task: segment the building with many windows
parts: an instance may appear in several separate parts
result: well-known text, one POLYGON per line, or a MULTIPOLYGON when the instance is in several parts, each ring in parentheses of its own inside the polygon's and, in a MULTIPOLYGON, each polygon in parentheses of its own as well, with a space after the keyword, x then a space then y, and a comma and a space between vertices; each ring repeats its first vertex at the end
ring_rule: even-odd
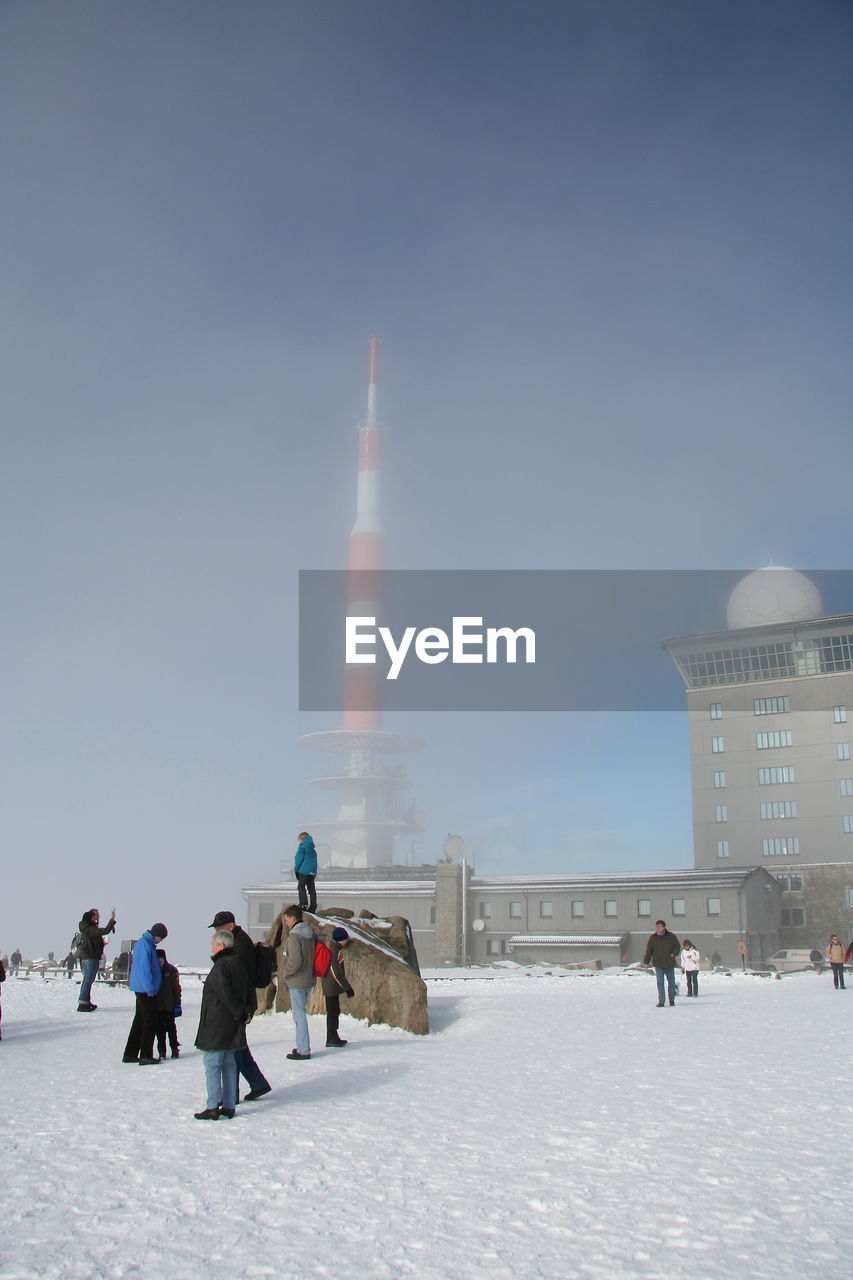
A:
POLYGON ((768 569, 749 575, 736 589, 730 602, 728 631, 668 640, 662 644, 681 672, 687 688, 693 797, 694 859, 696 868, 765 866, 783 885, 782 938, 785 945, 822 947, 833 932, 853 939, 853 762, 849 751, 853 737, 853 614, 824 619, 819 593, 808 579, 792 570, 768 569))

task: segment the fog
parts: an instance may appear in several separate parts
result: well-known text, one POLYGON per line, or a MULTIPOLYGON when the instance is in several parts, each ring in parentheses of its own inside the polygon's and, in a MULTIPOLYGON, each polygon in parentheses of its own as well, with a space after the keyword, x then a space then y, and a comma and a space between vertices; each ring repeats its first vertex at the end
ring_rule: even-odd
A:
MULTIPOLYGON (((297 711, 297 571, 344 566, 355 501, 356 425, 365 408, 368 334, 380 334, 379 412, 386 425, 383 504, 390 568, 751 568, 769 562, 843 569, 850 564, 851 8, 841 3, 542 0, 534 6, 496 2, 234 3, 188 0, 179 5, 7 1, 0 10, 2 321, 2 662, 0 951, 64 952, 84 908, 117 906, 121 938, 165 920, 175 960, 202 960, 213 911, 243 911, 241 886, 277 879, 301 829, 327 803, 309 787, 319 762, 297 739, 335 719, 297 711)), ((419 713, 390 721, 427 741, 410 763, 428 827, 400 859, 434 861, 449 830, 461 834, 478 871, 501 874, 692 866, 687 724, 681 714, 419 713)))

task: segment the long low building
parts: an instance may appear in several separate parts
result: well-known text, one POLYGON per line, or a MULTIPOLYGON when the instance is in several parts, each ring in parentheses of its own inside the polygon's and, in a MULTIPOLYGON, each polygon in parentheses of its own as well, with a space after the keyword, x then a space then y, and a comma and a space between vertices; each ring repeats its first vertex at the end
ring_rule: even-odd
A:
MULTIPOLYGON (((716 953, 726 965, 740 964, 742 946, 746 963, 761 963, 780 946, 782 885, 762 867, 570 876, 478 878, 465 863, 449 862, 417 868, 374 868, 364 877, 350 871, 321 870, 317 878, 318 908, 366 909, 379 916, 400 915, 409 920, 422 967, 489 963, 510 957, 522 963, 575 964, 599 961, 608 965, 641 960, 656 919, 662 918, 679 938, 689 937, 706 958, 716 953)), ((247 887, 248 930, 256 940, 265 937, 276 915, 297 896, 293 881, 247 887)))

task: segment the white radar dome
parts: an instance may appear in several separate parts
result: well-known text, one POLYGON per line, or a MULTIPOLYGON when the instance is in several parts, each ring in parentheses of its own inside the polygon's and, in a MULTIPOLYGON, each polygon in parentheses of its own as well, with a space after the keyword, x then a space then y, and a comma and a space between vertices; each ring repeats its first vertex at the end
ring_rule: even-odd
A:
POLYGON ((753 571, 739 582, 730 596, 727 607, 727 623, 730 630, 775 623, 812 621, 823 616, 823 603, 819 589, 807 576, 793 569, 774 566, 753 571))

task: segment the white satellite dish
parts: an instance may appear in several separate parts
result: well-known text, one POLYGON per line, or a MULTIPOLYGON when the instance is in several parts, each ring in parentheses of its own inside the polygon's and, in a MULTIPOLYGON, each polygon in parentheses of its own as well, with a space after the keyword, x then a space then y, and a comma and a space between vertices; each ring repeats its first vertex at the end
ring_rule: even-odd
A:
POLYGON ((477 932, 482 932, 485 928, 485 923, 483 919, 479 918, 473 920, 472 925, 472 929, 477 932))
POLYGON ((464 850, 464 842, 463 838, 457 835, 449 834, 443 844, 443 852, 447 861, 457 861, 463 856, 464 850))

